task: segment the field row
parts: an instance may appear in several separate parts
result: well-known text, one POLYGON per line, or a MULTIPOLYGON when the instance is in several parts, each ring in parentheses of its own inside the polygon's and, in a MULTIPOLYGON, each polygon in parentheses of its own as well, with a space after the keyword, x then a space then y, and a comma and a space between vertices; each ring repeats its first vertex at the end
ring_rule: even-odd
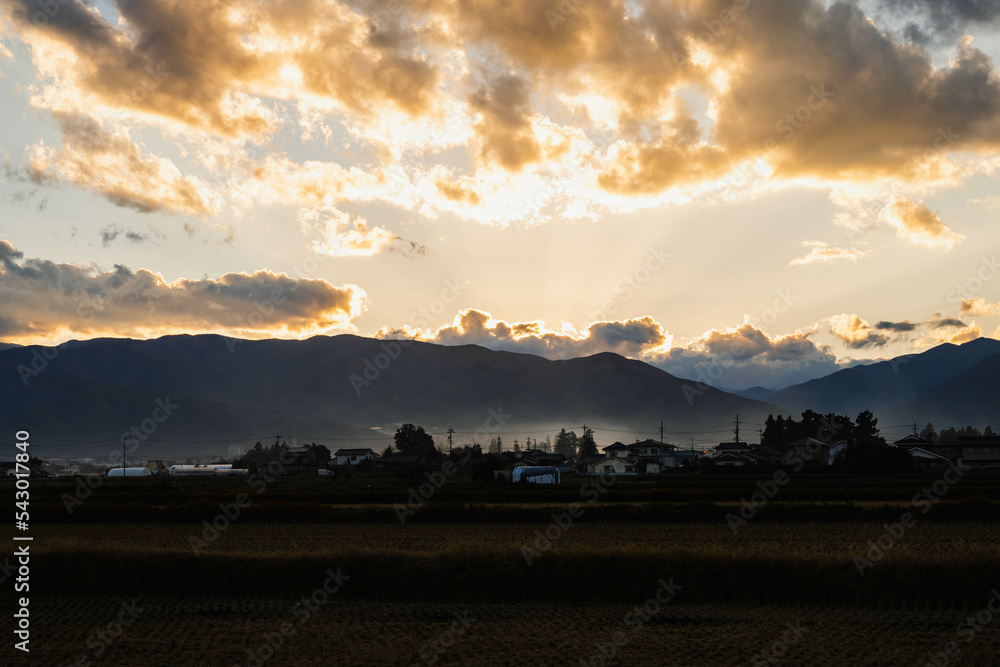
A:
POLYGON ((343 601, 334 594, 305 615, 295 600, 199 598, 189 600, 155 597, 117 599, 42 595, 33 600, 35 631, 31 657, 40 664, 63 665, 84 656, 95 664, 160 666, 188 664, 247 665, 251 654, 273 656, 266 664, 326 667, 333 665, 578 665, 602 654, 610 664, 692 666, 750 664, 773 656, 782 665, 836 666, 923 665, 950 641, 959 645, 958 665, 995 665, 1000 654, 1000 634, 992 627, 971 635, 959 633, 966 616, 956 612, 888 612, 773 606, 688 606, 671 601, 641 618, 633 611, 653 597, 655 583, 631 604, 574 606, 554 604, 390 604, 343 601), (113 627, 125 610, 125 627, 113 627))
MULTIPOLYGON (((613 553, 642 551, 661 552, 684 550, 710 555, 770 556, 778 552, 787 557, 809 556, 846 557, 865 552, 886 530, 879 524, 773 524, 748 522, 733 529, 727 524, 574 524, 563 529, 543 524, 419 524, 248 524, 220 521, 211 530, 203 524, 126 524, 40 525, 33 527, 35 553, 77 549, 193 553, 193 544, 204 543, 199 553, 246 556, 289 557, 344 551, 380 553, 391 552, 430 554, 463 551, 515 550, 538 541, 540 535, 556 536, 551 552, 585 550, 613 553)), ((955 554, 1000 557, 1000 523, 918 523, 900 539, 894 539, 891 551, 897 556, 918 555, 926 559, 947 558, 955 554)))

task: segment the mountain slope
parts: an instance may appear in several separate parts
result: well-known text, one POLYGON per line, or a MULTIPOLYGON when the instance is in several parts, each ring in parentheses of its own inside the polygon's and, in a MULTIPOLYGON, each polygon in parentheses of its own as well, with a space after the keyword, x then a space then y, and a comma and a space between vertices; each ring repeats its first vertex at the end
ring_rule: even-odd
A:
MULTIPOLYGON (((170 336, 154 340, 102 339, 64 344, 56 350, 31 347, 0 351, 0 397, 6 402, 0 429, 28 429, 51 445, 117 438, 124 431, 150 417, 158 399, 169 398, 183 407, 157 427, 156 438, 200 440, 257 437, 274 429, 319 440, 325 437, 362 442, 371 437, 370 428, 412 422, 440 431, 451 426, 467 434, 484 427, 493 411, 507 415, 503 432, 562 425, 578 428, 583 423, 652 431, 663 419, 673 431, 716 429, 739 413, 744 419, 760 421, 777 408, 712 389, 692 394, 693 385, 651 366, 608 353, 564 361, 553 361, 531 355, 494 351, 473 345, 450 347, 424 343, 398 343, 351 336, 317 337, 302 341, 272 340, 242 341, 209 335, 201 336, 170 336), (24 386, 17 367, 37 363, 40 351, 52 357, 24 386)), ((378 448, 391 444, 381 439, 378 448)))
POLYGON ((922 416, 922 423, 931 422, 941 427, 971 425, 982 427, 989 424, 996 428, 1000 421, 1000 355, 992 355, 941 383, 921 392, 898 407, 901 413, 922 416))
POLYGON ((1000 353, 1000 340, 981 338, 961 345, 943 344, 920 354, 908 355, 870 365, 853 367, 776 392, 768 397, 769 402, 787 407, 795 416, 807 408, 822 412, 835 412, 852 416, 863 410, 870 409, 883 419, 921 420, 921 415, 911 413, 906 404, 923 392, 959 374, 984 360, 1000 353))

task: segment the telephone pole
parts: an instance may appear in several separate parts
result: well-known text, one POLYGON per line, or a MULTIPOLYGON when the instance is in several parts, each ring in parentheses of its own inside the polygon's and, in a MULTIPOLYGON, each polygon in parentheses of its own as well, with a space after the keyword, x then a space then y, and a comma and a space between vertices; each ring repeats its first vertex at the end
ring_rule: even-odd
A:
POLYGON ((738 414, 737 413, 735 424, 735 431, 736 443, 738 444, 740 441, 739 430, 740 422, 738 414))
POLYGON ((449 456, 452 452, 452 445, 453 441, 452 438, 454 431, 453 427, 449 427, 448 431, 447 432, 448 434, 449 456))
POLYGON ((660 436, 659 442, 662 444, 663 442, 663 438, 664 428, 663 421, 661 421, 659 430, 660 436))

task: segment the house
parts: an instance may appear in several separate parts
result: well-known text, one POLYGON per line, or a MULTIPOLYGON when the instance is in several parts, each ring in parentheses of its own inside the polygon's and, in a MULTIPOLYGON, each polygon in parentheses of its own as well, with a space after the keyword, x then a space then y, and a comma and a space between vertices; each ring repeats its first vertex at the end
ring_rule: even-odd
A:
POLYGON ((951 467, 951 461, 947 458, 941 455, 919 447, 911 447, 909 451, 913 461, 914 470, 920 471, 925 470, 942 470, 951 467))
POLYGON ((340 449, 335 452, 336 465, 341 466, 351 466, 358 465, 365 461, 373 461, 376 457, 375 452, 369 448, 364 449, 340 449))
POLYGON ((718 455, 710 459, 715 466, 724 467, 742 467, 756 464, 753 460, 741 453, 726 452, 718 455))
POLYGON ((959 464, 974 468, 991 468, 1000 469, 1000 436, 958 436, 956 445, 961 448, 961 454, 959 464))
POLYGON ((748 452, 750 451, 750 446, 744 442, 722 442, 714 448, 716 457, 720 456, 720 455, 729 453, 738 454, 748 452))
POLYGON ((602 450, 606 456, 616 456, 622 458, 626 458, 630 452, 630 447, 620 442, 616 442, 611 445, 602 448, 602 450))
POLYGON ((800 461, 805 463, 805 465, 810 466, 820 465, 825 466, 829 465, 830 459, 830 445, 814 438, 803 438, 785 446, 785 463, 797 465, 800 461))
POLYGON ((634 462, 627 459, 615 456, 604 456, 586 464, 587 474, 603 475, 601 474, 618 475, 637 475, 636 467, 634 462))
POLYGON ((842 440, 829 446, 828 453, 828 465, 833 465, 837 457, 846 452, 848 444, 846 440, 842 440))
POLYGON ((315 448, 306 446, 288 448, 282 458, 282 464, 283 474, 288 475, 307 475, 316 476, 320 468, 326 467, 315 448))
POLYGON ((526 450, 520 453, 519 461, 524 465, 535 466, 563 466, 567 460, 563 454, 555 453, 549 453, 539 450, 526 450))
POLYGON ((517 466, 511 471, 510 480, 515 483, 522 482, 538 484, 557 484, 561 483, 561 471, 558 467, 544 466, 517 466))

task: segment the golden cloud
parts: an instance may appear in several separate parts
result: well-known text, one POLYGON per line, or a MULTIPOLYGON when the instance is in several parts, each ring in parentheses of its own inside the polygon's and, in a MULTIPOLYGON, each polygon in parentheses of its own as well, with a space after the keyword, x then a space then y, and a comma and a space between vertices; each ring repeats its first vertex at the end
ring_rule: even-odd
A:
POLYGON ((23 343, 49 342, 77 337, 118 336, 146 337, 171 333, 217 333, 250 338, 313 335, 334 329, 353 330, 354 320, 364 312, 367 296, 357 285, 336 286, 318 279, 297 279, 267 271, 227 274, 215 279, 165 281, 161 276, 141 268, 135 272, 120 264, 110 271, 39 259, 27 259, 7 241, 0 241, 0 297, 6 305, 0 320, 0 335, 5 341, 23 343))
POLYGON ((807 241, 802 243, 803 247, 812 248, 806 256, 795 258, 791 260, 790 265, 807 265, 813 263, 825 263, 840 260, 847 260, 853 262, 870 254, 865 251, 853 248, 844 248, 834 247, 824 242, 818 241, 807 241))
POLYGON ((897 195, 883 210, 880 218, 896 229, 897 236, 913 243, 932 248, 949 250, 965 239, 964 235, 955 232, 922 202, 913 201, 897 195))
POLYGON ((132 142, 126 131, 119 128, 112 132, 105 131, 94 119, 79 115, 58 117, 63 132, 61 149, 56 150, 40 145, 31 150, 28 170, 32 179, 40 183, 63 180, 99 193, 117 205, 145 212, 161 210, 198 215, 211 215, 217 212, 219 204, 217 199, 198 178, 184 176, 170 160, 154 156, 145 156, 141 147, 132 142))

